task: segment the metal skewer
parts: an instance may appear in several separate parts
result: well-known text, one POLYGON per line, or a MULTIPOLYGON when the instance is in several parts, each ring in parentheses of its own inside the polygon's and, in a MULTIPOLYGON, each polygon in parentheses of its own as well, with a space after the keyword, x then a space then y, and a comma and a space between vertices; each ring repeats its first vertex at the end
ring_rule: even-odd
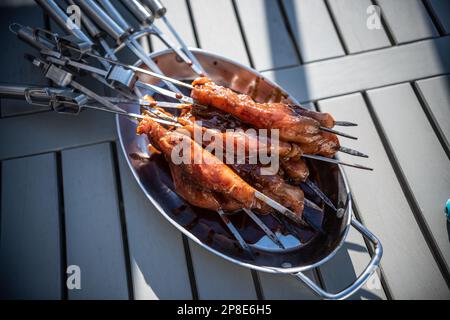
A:
MULTIPOLYGON (((150 59, 145 50, 131 35, 114 21, 97 3, 92 0, 74 0, 74 2, 82 8, 85 14, 89 15, 94 22, 119 44, 122 43, 126 46, 154 72, 162 74, 162 72, 155 62, 151 59, 150 59)), ((179 92, 178 88, 170 82, 163 80, 170 89, 175 92, 179 92)))
MULTIPOLYGON (((155 25, 153 24, 155 16, 144 6, 136 0, 120 0, 123 4, 136 19, 137 19, 141 26, 140 34, 155 34, 166 46, 170 48, 187 64, 193 69, 193 71, 199 75, 201 73, 188 56, 168 39, 164 33, 155 25)), ((135 36, 139 36, 137 33, 135 36)))
POLYGON ((304 203, 305 207, 308 207, 315 210, 322 212, 322 209, 317 205, 313 202, 305 197, 304 199, 304 203))
POLYGON ((254 259, 254 255, 250 247, 245 241, 240 234, 236 228, 231 222, 228 218, 224 211, 220 209, 220 210, 217 211, 219 214, 222 220, 227 227, 239 243, 242 248, 247 252, 252 259, 254 259))
MULTIPOLYGON (((98 54, 93 48, 94 42, 76 25, 74 25, 65 13, 54 0, 35 0, 41 6, 44 11, 48 13, 53 20, 64 30, 69 34, 73 35, 77 39, 83 42, 79 47, 74 46, 73 49, 78 51, 81 55, 91 51, 96 54, 98 54)), ((87 16, 83 16, 82 22, 88 32, 94 40, 98 41, 103 48, 113 59, 117 59, 114 55, 104 38, 104 35, 87 16)), ((95 79, 101 82, 105 85, 113 89, 112 85, 96 74, 91 74, 95 79)), ((34 46, 31 42, 35 42, 43 41, 36 36, 26 39, 21 39, 34 46)), ((105 68, 105 69, 109 69, 110 65, 104 61, 100 61, 105 68)), ((76 3, 72 0, 67 0, 67 3, 72 5, 76 3)), ((130 97, 125 92, 119 91, 119 94, 130 97)), ((125 71, 121 73, 124 76, 125 71)), ((68 38, 64 40, 70 41, 68 38)), ((53 43, 49 45, 53 47, 53 43)), ((43 48, 39 49, 43 51, 43 48)))
POLYGON ((358 140, 358 138, 345 133, 328 128, 324 127, 320 127, 320 130, 344 137, 355 140, 358 140))
POLYGON ((269 197, 258 191, 255 192, 255 197, 260 200, 262 201, 277 211, 293 221, 299 223, 297 224, 302 224, 304 223, 294 212, 287 208, 283 206, 274 200, 269 197))
MULTIPOLYGON (((86 55, 96 59, 100 61, 105 61, 111 64, 117 65, 133 71, 137 72, 157 78, 164 81, 170 82, 176 85, 187 88, 188 89, 192 90, 195 88, 191 85, 186 83, 166 76, 160 73, 155 72, 134 66, 123 63, 104 57, 94 54, 87 52, 89 53, 85 53, 86 55)), ((179 92, 178 89, 177 92, 179 92)), ((73 49, 76 50, 78 49, 73 49)))
POLYGON ((208 75, 196 57, 188 48, 185 42, 175 29, 166 16, 167 10, 162 3, 158 0, 141 0, 150 10, 153 14, 155 18, 162 20, 176 40, 180 44, 181 48, 185 54, 189 57, 193 64, 193 68, 197 69, 196 73, 202 76, 208 75))
POLYGON ((269 229, 256 214, 251 211, 251 210, 244 208, 243 210, 264 232, 274 243, 282 249, 286 249, 285 248, 281 241, 272 230, 269 229))
POLYGON ((316 155, 304 154, 303 153, 302 157, 317 160, 327 162, 335 164, 347 166, 365 170, 372 171, 375 169, 367 167, 357 164, 353 164, 344 162, 336 159, 330 158, 325 157, 316 155))
POLYGON ((351 127, 358 126, 358 124, 346 121, 335 121, 334 124, 336 126, 351 127))
POLYGON ((359 157, 368 158, 369 158, 369 156, 358 151, 353 149, 341 146, 340 145, 339 151, 355 156, 359 157))
POLYGON ((337 209, 332 202, 322 191, 316 184, 311 181, 311 180, 308 179, 303 183, 307 186, 316 194, 319 196, 324 203, 335 211, 337 211, 337 209))
MULTIPOLYGON (((86 108, 95 109, 101 111, 118 114, 124 116, 135 119, 145 119, 144 116, 128 112, 118 107, 106 98, 99 95, 73 80, 73 74, 66 70, 64 70, 50 63, 47 63, 37 58, 33 58, 33 64, 45 71, 45 77, 51 80, 61 87, 65 87, 69 86, 79 91, 87 97, 92 99, 101 105, 101 107, 88 104, 85 103, 79 106, 81 108, 85 107, 86 108)), ((167 117, 166 119, 158 119, 157 122, 168 125, 175 126, 182 126, 171 118, 167 117)))
POLYGON ((181 94, 175 93, 169 90, 151 84, 138 81, 136 84, 136 86, 150 90, 151 90, 157 93, 171 98, 176 99, 184 103, 191 104, 196 104, 194 100, 191 98, 181 94))

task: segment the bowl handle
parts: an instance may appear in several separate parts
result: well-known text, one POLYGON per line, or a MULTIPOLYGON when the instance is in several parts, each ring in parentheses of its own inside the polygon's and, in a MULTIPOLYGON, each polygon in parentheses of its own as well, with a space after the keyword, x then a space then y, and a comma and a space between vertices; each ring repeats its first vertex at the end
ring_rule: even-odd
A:
POLYGON ((294 274, 295 277, 304 283, 318 295, 323 299, 332 300, 342 300, 351 296, 363 286, 378 267, 383 253, 383 249, 381 243, 378 238, 359 222, 354 218, 352 218, 351 225, 367 239, 374 244, 375 251, 370 262, 362 274, 347 288, 337 293, 331 293, 324 290, 315 284, 311 279, 301 272, 294 274))

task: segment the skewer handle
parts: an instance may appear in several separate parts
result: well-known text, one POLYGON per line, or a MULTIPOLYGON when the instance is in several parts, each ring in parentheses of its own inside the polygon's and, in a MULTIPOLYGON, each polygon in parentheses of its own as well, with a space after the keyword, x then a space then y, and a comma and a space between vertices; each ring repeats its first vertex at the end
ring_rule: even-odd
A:
MULTIPOLYGON (((91 38, 96 39, 102 38, 104 35, 104 33, 90 20, 87 16, 83 16, 82 19, 82 23, 85 28, 91 37, 91 38)), ((70 5, 76 5, 74 1, 72 0, 66 0, 67 4, 70 5)))
MULTIPOLYGON (((14 85, 0 85, 0 97, 3 98, 10 99, 23 100, 25 97, 25 93, 27 89, 29 89, 30 88, 26 86, 14 85)), ((38 98, 45 98, 47 97, 43 92, 42 95, 38 96, 38 98)))
POLYGON ((114 6, 111 2, 110 0, 98 0, 98 1, 112 18, 115 21, 126 31, 129 33, 135 32, 132 26, 128 23, 114 6))
POLYGON ((38 5, 46 12, 50 15, 55 22, 68 33, 77 37, 77 38, 91 46, 94 44, 86 35, 82 30, 75 25, 73 23, 67 15, 58 5, 55 1, 51 0, 35 0, 38 5))
POLYGON ((162 1, 156 0, 142 0, 143 3, 148 6, 151 11, 156 18, 160 18, 164 16, 167 12, 167 10, 161 2, 162 1))
MULTIPOLYGON (((49 49, 53 49, 54 45, 49 42, 45 39, 41 37, 38 37, 32 28, 18 25, 18 29, 14 30, 14 31, 17 35, 17 37, 26 43, 40 51, 43 50, 49 49)), ((12 24, 10 28, 14 28, 12 24)))
POLYGON ((85 13, 102 29, 118 43, 122 42, 129 34, 129 33, 116 23, 99 5, 92 0, 74 0, 75 3, 82 8, 85 13))
MULTIPOLYGON (((91 38, 96 39, 100 39, 104 37, 105 35, 105 33, 98 28, 87 16, 83 16, 82 21, 82 23, 85 28, 91 37, 91 38)), ((74 4, 73 0, 69 0, 70 4, 74 4)))
POLYGON ((154 21, 155 17, 153 13, 145 8, 141 3, 136 0, 121 0, 121 1, 124 5, 130 12, 138 20, 140 24, 145 25, 151 25, 154 21))

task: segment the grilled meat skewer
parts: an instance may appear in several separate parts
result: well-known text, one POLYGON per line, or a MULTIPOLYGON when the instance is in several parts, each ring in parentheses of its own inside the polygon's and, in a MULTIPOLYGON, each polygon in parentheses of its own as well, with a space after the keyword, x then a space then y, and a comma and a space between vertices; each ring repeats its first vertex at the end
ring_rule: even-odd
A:
POLYGON ((281 140, 292 143, 297 143, 301 146, 308 146, 314 152, 306 152, 310 154, 316 154, 328 157, 333 157, 340 147, 338 137, 331 133, 322 131, 320 122, 309 117, 299 115, 287 105, 282 103, 256 103, 250 96, 236 93, 229 89, 217 85, 207 78, 199 78, 193 82, 192 98, 204 105, 210 105, 222 111, 233 115, 245 123, 259 129, 279 129, 281 140))
POLYGON ((281 103, 269 103, 265 104, 257 103, 247 95, 238 94, 229 89, 217 85, 207 78, 199 78, 193 82, 194 88, 191 94, 192 98, 204 105, 212 106, 234 116, 258 129, 280 129, 280 136, 284 141, 302 143, 312 143, 320 139, 320 126, 319 122, 313 119, 296 115, 295 112, 286 105, 281 103))
POLYGON ((169 131, 157 123, 150 119, 145 119, 140 122, 137 132, 139 134, 146 134, 153 146, 159 150, 166 157, 167 161, 172 162, 171 156, 183 142, 185 148, 190 148, 190 157, 188 163, 181 163, 179 166, 183 171, 187 175, 196 183, 202 186, 203 188, 222 195, 239 203, 243 208, 264 210, 266 204, 277 209, 281 213, 286 215, 298 223, 302 223, 301 216, 301 212, 297 213, 287 209, 272 199, 253 188, 240 177, 233 170, 227 166, 216 157, 204 149, 198 144, 184 134, 174 131, 169 131), (194 155, 198 155, 200 159, 194 159, 194 155))

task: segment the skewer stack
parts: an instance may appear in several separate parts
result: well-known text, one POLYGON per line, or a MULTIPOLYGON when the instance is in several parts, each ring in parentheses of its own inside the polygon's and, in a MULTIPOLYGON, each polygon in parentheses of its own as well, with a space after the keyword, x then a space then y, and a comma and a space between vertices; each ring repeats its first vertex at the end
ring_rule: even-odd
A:
MULTIPOLYGON (((27 57, 59 88, 26 88, 12 92, 0 86, 0 91, 11 96, 23 95, 31 105, 45 102, 58 112, 77 114, 85 108, 109 112, 140 121, 138 132, 148 135, 150 142, 165 155, 169 163, 178 193, 191 204, 216 211, 244 250, 252 257, 251 249, 227 217, 231 212, 242 209, 277 246, 284 250, 283 244, 274 232, 263 223, 258 214, 280 214, 298 224, 308 224, 320 232, 322 227, 315 224, 303 213, 304 208, 320 214, 324 208, 304 197, 300 186, 310 188, 322 201, 321 205, 326 205, 338 214, 335 204, 309 179, 303 159, 328 162, 368 170, 372 169, 360 165, 339 161, 333 157, 338 151, 361 157, 368 157, 361 152, 341 146, 337 137, 357 138, 336 130, 335 126, 347 127, 357 125, 346 121, 336 121, 329 115, 282 103, 257 103, 249 97, 218 86, 206 77, 207 73, 167 19, 165 7, 158 0, 120 0, 140 24, 139 30, 134 30, 109 0, 67 0, 67 5, 78 5, 82 11, 83 29, 70 24, 64 9, 52 0, 35 0, 67 34, 63 36, 44 30, 14 24, 9 28, 21 39, 39 51, 39 55, 27 57), (228 166, 204 149, 207 145, 199 144, 186 135, 180 134, 177 128, 195 128, 197 118, 206 120, 197 114, 210 112, 223 116, 232 115, 236 122, 235 127, 244 126, 259 129, 280 129, 281 144, 273 151, 281 157, 283 171, 264 177, 261 173, 262 164, 257 163, 252 166, 238 165, 228 166), (164 76, 139 40, 153 35, 158 37, 188 65, 199 78, 190 84, 164 76), (171 162, 167 141, 183 141, 183 135, 192 147, 201 149, 202 155, 213 160, 214 165, 176 165, 171 162), (82 85, 76 78, 90 76, 115 92, 115 97, 102 96, 82 85), (125 48, 129 49, 141 63, 130 65, 120 62, 116 55, 125 48), (140 104, 146 114, 132 114, 116 105, 122 104, 140 104), (173 43, 155 24, 155 18, 165 23, 177 42, 173 43), (145 99, 143 92, 156 93, 173 101, 157 101, 145 99), (138 77, 143 74, 161 80, 160 86, 143 82, 138 77), (182 116, 167 112, 169 110, 183 110, 182 116), (192 185, 177 184, 177 180, 192 181, 192 185), (182 90, 189 90, 191 95, 183 94, 182 90)), ((200 128, 200 130, 216 130, 216 134, 223 135, 227 128, 200 128)), ((236 138, 248 143, 253 137, 242 135, 236 138)))

